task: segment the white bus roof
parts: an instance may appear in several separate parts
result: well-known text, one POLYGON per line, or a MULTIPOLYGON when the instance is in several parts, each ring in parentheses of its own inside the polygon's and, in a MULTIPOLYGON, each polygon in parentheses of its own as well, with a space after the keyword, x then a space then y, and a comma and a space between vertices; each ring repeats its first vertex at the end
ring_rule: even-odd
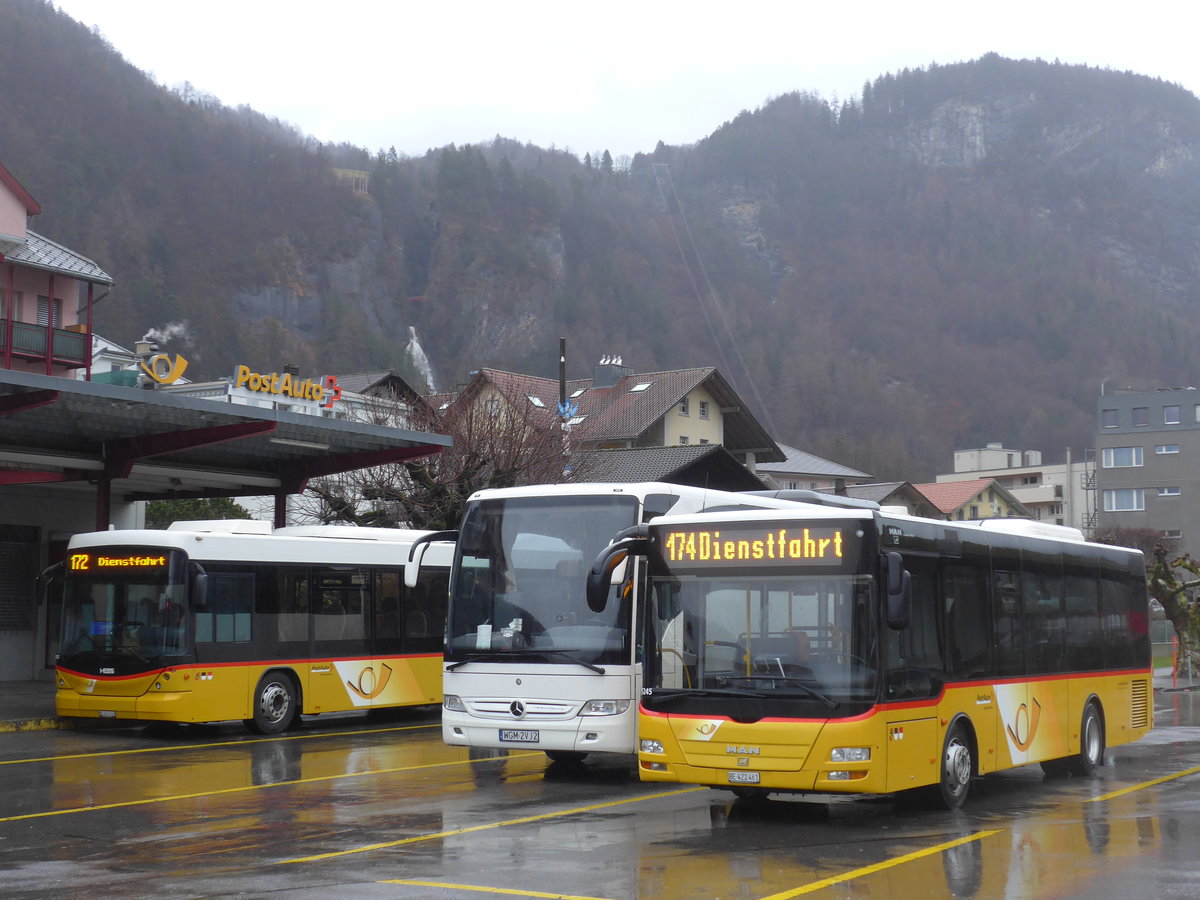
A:
MULTIPOLYGON (((105 546, 130 546, 180 549, 197 561, 274 562, 325 564, 365 564, 403 567, 407 561, 409 545, 418 538, 432 532, 405 529, 357 528, 350 526, 295 526, 273 530, 268 523, 258 523, 253 527, 246 527, 247 520, 218 520, 228 523, 241 523, 212 528, 192 527, 218 524, 214 522, 177 522, 167 530, 115 530, 77 534, 70 539, 69 549, 105 546)), ((449 565, 454 551, 453 542, 431 542, 424 559, 426 564, 449 565)))

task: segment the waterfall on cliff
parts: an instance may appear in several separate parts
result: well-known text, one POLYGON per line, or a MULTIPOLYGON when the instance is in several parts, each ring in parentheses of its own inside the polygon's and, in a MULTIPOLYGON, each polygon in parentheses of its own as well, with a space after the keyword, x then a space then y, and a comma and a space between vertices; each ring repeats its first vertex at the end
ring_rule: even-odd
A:
POLYGON ((415 369, 421 376, 423 383, 423 388, 426 393, 434 393, 436 389, 432 368, 426 355, 419 341, 415 328, 409 325, 410 339, 405 348, 405 353, 415 369))

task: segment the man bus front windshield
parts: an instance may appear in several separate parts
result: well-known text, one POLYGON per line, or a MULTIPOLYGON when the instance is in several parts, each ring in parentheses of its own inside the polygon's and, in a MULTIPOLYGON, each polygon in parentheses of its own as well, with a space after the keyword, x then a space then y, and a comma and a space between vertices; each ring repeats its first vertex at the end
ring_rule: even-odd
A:
POLYGON ((866 575, 774 575, 751 577, 680 575, 652 578, 653 600, 651 612, 655 646, 646 666, 645 684, 659 700, 677 691, 748 693, 760 698, 819 700, 837 703, 859 703, 872 700, 876 693, 877 628, 872 599, 874 580, 866 575))
POLYGON ((483 500, 468 507, 456 547, 460 556, 447 631, 446 661, 511 657, 526 663, 531 659, 554 663, 576 661, 593 665, 631 663, 630 610, 620 591, 600 615, 589 610, 585 595, 585 578, 590 563, 616 532, 637 523, 638 499, 631 495, 564 496, 483 500))

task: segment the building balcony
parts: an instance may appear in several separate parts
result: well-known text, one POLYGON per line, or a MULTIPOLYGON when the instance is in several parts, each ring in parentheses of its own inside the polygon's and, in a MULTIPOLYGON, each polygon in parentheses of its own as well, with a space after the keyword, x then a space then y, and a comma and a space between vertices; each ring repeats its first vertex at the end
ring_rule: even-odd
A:
POLYGON ((1063 490, 1061 485, 1051 484, 1033 485, 1008 488, 1014 497, 1025 505, 1059 502, 1063 501, 1063 490))
POLYGON ((10 329, 10 321, 0 318, 0 361, 9 357, 26 361, 46 361, 49 346, 52 355, 51 365, 66 368, 79 368, 88 365, 88 336, 87 332, 16 321, 11 322, 11 352, 8 344, 10 329))

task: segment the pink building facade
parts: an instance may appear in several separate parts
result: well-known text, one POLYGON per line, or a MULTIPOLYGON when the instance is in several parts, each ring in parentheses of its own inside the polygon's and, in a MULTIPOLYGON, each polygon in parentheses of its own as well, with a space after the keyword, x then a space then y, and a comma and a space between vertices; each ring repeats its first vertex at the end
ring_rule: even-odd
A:
POLYGON ((0 368, 44 374, 73 376, 76 369, 90 370, 92 306, 113 283, 111 277, 90 260, 28 228, 28 218, 41 212, 41 207, 4 166, 0 164, 0 368))

